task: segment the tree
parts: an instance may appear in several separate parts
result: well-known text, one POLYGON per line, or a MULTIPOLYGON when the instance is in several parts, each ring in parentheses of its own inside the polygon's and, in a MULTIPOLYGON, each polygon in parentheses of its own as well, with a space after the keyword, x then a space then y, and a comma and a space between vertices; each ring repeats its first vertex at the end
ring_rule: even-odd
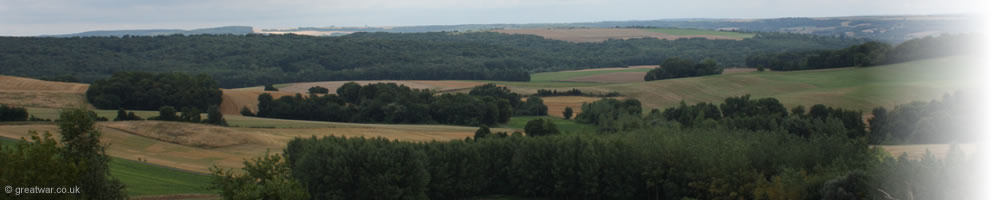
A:
POLYGON ((114 121, 119 121, 138 120, 142 120, 142 118, 134 114, 136 113, 132 112, 125 112, 127 111, 120 107, 115 118, 114 117, 114 121))
POLYGON ((80 186, 80 194, 85 196, 85 199, 125 199, 126 195, 124 191, 125 186, 118 180, 111 176, 108 165, 110 158, 105 151, 105 146, 100 143, 100 138, 101 134, 95 127, 95 119, 91 116, 87 110, 81 108, 65 109, 60 112, 60 119, 56 122, 62 135, 61 143, 65 145, 64 157, 73 158, 75 163, 83 169, 82 173, 79 177, 81 181, 76 185, 80 186))
POLYGON ((255 115, 248 107, 244 106, 240 111, 240 114, 244 116, 255 116, 255 115))
POLYGON ((216 166, 210 167, 211 175, 211 189, 218 190, 223 199, 229 200, 238 199, 292 200, 302 200, 309 199, 309 195, 299 182, 291 176, 291 171, 286 161, 278 154, 272 154, 268 151, 263 157, 258 157, 248 161, 244 160, 243 173, 235 173, 230 169, 224 169, 216 166))
POLYGON ((477 140, 480 138, 484 138, 489 136, 491 133, 490 129, 487 126, 483 125, 484 126, 480 126, 480 128, 476 131, 474 135, 474 139, 477 140))
POLYGON ((280 91, 275 87, 272 85, 274 84, 267 84, 264 86, 264 90, 267 91, 280 91))
POLYGON ((310 88, 309 87, 308 92, 311 94, 327 94, 329 93, 329 89, 325 88, 326 87, 315 86, 310 88))
POLYGON ((677 78, 700 76, 720 74, 722 73, 722 69, 715 60, 709 59, 705 59, 698 63, 687 59, 679 58, 669 58, 663 61, 658 68, 656 68, 648 72, 644 78, 644 80, 649 81, 677 78))
POLYGON ((563 115, 566 120, 570 119, 573 115, 574 113, 572 108, 568 106, 564 109, 563 115))
POLYGON ((164 106, 159 109, 159 116, 156 117, 155 120, 170 121, 176 121, 178 120, 178 116, 176 114, 176 110, 174 107, 170 106, 164 106))
POLYGON ((525 125, 524 129, 526 135, 531 136, 539 136, 559 134, 560 132, 555 124, 551 120, 539 118, 540 119, 535 119, 530 121, 525 125))
POLYGON ((547 115, 548 108, 544 103, 543 99, 539 97, 535 96, 530 96, 525 103, 525 107, 523 112, 525 115, 538 116, 542 116, 547 115))
POLYGON ((201 113, 197 108, 189 107, 184 107, 181 112, 180 121, 197 123, 201 122, 201 113))
MULTIPOLYGON (((71 188, 76 186, 81 182, 80 176, 83 172, 83 167, 79 165, 71 158, 62 155, 66 149, 59 145, 47 130, 42 136, 33 131, 28 131, 29 139, 21 138, 16 144, 8 145, 0 145, 0 178, 6 185, 40 185, 55 186, 71 188)), ((44 199, 79 199, 79 194, 32 194, 29 198, 44 199)), ((5 199, 18 199, 16 195, 5 192, 0 194, 5 199)), ((22 193, 21 198, 28 199, 22 193)))
POLYGON ((208 115, 204 122, 205 123, 223 126, 227 126, 228 125, 221 112, 217 106, 209 106, 208 109, 208 115))

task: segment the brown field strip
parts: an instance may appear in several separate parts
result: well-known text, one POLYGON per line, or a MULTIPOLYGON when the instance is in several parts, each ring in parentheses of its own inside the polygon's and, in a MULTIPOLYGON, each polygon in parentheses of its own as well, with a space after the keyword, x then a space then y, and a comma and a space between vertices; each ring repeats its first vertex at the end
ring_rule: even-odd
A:
POLYGON ((613 72, 615 73, 610 73, 594 75, 590 76, 579 77, 562 80, 562 81, 577 82, 586 82, 609 83, 618 83, 639 82, 643 81, 646 74, 646 72, 613 72))
MULTIPOLYGON (((149 163, 202 173, 207 173, 210 166, 217 165, 221 167, 233 168, 242 167, 242 160, 262 155, 268 150, 272 152, 281 152, 287 142, 297 137, 328 136, 363 137, 380 137, 404 141, 429 141, 434 140, 443 141, 471 137, 477 128, 440 125, 392 125, 315 122, 316 123, 328 123, 337 127, 309 128, 245 128, 223 127, 190 123, 151 121, 130 121, 128 122, 99 122, 98 127, 102 133, 102 142, 110 145, 107 150, 109 155, 130 160, 141 158, 149 163)), ((54 124, 22 124, 20 125, 0 125, 0 137, 13 138, 17 139, 28 136, 29 131, 50 132, 58 139, 57 128, 54 124)), ((496 128, 496 131, 514 132, 510 129, 496 128)))

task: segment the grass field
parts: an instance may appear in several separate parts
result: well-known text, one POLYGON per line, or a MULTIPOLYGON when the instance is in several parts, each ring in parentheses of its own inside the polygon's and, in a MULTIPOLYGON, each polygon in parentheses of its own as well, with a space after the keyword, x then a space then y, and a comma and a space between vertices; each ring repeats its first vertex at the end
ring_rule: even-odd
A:
MULTIPOLYGON (((562 133, 567 134, 595 133, 597 129, 595 126, 587 124, 577 123, 572 120, 567 120, 562 118, 558 118, 549 116, 521 116, 517 117, 512 117, 508 123, 503 126, 512 129, 523 129, 527 122, 535 119, 548 119, 552 121, 558 128, 562 133)), ((496 130, 492 130, 493 132, 497 132, 496 130)))
POLYGON ((684 36, 695 35, 709 35, 729 37, 745 39, 747 38, 751 38, 755 36, 755 34, 734 32, 720 31, 711 30, 691 29, 664 29, 642 29, 644 30, 652 32, 669 34, 672 35, 684 36))
POLYGON ((547 72, 531 74, 531 82, 550 82, 561 81, 574 78, 604 74, 622 72, 647 72, 653 69, 651 68, 624 68, 620 69, 600 70, 577 70, 571 71, 551 72, 547 72))
MULTIPOLYGON (((135 161, 112 157, 109 166, 112 175, 122 181, 126 185, 128 196, 134 196, 177 194, 214 194, 215 192, 207 189, 210 183, 209 176, 205 175, 182 171, 166 167, 152 165, 135 161)), ((13 139, 0 137, 0 142, 4 145, 13 145, 17 141, 13 139)))

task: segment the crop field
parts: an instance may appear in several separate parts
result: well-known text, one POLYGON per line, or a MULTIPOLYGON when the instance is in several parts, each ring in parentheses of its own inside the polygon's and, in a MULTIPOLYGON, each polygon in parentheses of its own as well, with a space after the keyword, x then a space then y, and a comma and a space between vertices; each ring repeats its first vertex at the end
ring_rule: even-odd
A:
MULTIPOLYGON (((226 115, 231 125, 243 127, 224 127, 191 123, 152 121, 101 122, 97 126, 103 134, 101 142, 109 144, 108 153, 113 156, 125 159, 134 160, 141 158, 149 163, 190 171, 206 173, 209 166, 216 165, 233 168, 240 167, 243 159, 262 155, 269 149, 273 152, 279 152, 284 148, 286 142, 296 137, 327 136, 362 137, 382 137, 407 141, 454 140, 472 136, 477 128, 471 127, 440 125, 408 125, 362 124, 307 121, 272 119, 226 115), (246 127, 265 127, 263 128, 244 128, 246 127)), ((10 124, 0 125, 0 137, 13 138, 27 137, 30 131, 51 132, 58 138, 57 127, 53 124, 10 124)), ((36 111, 41 110, 51 113, 57 112, 57 109, 30 109, 36 111)), ((512 129, 498 128, 494 131, 514 132, 512 129)), ((99 115, 107 115, 109 111, 101 111, 99 115)), ((153 111, 143 111, 141 116, 153 111)))
POLYGON ((81 106, 87 105, 84 93, 87 89, 89 85, 87 84, 46 81, 34 79, 0 75, 0 104, 4 104, 18 106, 43 107, 55 108, 81 106))
POLYGON ((683 38, 695 38, 718 39, 739 40, 754 36, 751 34, 747 34, 707 30, 681 29, 641 29, 619 28, 567 28, 563 29, 557 28, 552 28, 548 29, 519 29, 493 30, 496 32, 511 34, 524 34, 537 35, 549 39, 560 40, 572 42, 602 42, 611 39, 653 38, 672 40, 683 38))
POLYGON ((746 33, 733 32, 723 31, 705 30, 697 29, 642 29, 651 32, 662 33, 672 35, 682 36, 703 35, 721 36, 723 37, 738 38, 742 39, 751 38, 755 36, 754 34, 746 33))

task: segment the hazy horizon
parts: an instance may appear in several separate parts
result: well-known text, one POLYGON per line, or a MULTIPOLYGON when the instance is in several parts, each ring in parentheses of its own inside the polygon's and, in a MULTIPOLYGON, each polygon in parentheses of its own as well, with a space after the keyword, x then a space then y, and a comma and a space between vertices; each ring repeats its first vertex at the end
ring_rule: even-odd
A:
POLYGON ((29 36, 67 34, 99 30, 170 29, 193 29, 226 26, 250 26, 260 29, 342 26, 408 26, 431 25, 556 23, 697 18, 728 19, 751 19, 793 17, 831 17, 854 16, 978 14, 974 0, 945 1, 935 0, 894 0, 873 2, 856 0, 844 1, 821 0, 815 1, 771 0, 731 1, 716 0, 692 2, 664 2, 641 0, 615 1, 570 1, 554 0, 532 1, 488 1, 422 0, 399 2, 382 0, 358 2, 309 0, 281 1, 252 0, 246 1, 215 0, 201 1, 186 0, 165 2, 155 1, 94 0, 84 1, 46 1, 0 0, 0 29, 0 36, 29 36))

